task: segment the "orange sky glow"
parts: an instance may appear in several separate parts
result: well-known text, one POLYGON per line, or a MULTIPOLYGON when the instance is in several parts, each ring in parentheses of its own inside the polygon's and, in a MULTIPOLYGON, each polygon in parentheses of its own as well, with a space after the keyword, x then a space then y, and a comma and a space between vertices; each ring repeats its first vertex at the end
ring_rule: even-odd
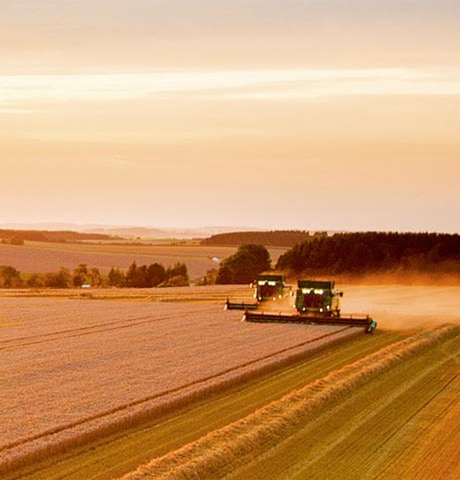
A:
POLYGON ((431 231, 459 233, 460 161, 460 4, 454 0, 389 0, 381 3, 368 0, 272 0, 262 1, 113 0, 65 2, 38 0, 31 2, 5 1, 0 12, 0 180, 1 224, 50 222, 167 227, 235 226, 274 229, 431 231))

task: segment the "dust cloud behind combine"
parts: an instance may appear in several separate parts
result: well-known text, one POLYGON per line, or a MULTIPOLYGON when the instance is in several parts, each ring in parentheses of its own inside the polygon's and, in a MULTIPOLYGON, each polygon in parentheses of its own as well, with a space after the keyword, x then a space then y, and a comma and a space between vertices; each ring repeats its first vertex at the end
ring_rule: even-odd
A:
POLYGON ((363 313, 368 314, 377 321, 379 329, 392 330, 401 330, 425 328, 448 323, 460 324, 460 286, 446 285, 400 285, 396 284, 384 285, 345 285, 338 286, 344 293, 342 300, 342 310, 343 314, 363 313))

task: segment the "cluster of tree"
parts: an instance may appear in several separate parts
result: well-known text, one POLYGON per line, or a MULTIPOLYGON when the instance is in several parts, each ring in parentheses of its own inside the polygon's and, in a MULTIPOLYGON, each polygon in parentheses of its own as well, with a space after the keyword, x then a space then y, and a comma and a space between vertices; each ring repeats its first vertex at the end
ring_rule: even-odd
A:
POLYGON ((269 253, 265 246, 254 244, 246 244, 239 247, 236 253, 222 261, 219 267, 215 281, 218 284, 237 284, 250 283, 261 273, 271 268, 271 262, 269 253))
POLYGON ((0 229, 0 237, 3 243, 13 243, 13 239, 20 242, 14 244, 22 244, 26 241, 49 242, 56 242, 60 243, 67 242, 92 241, 103 240, 112 240, 119 237, 114 237, 110 235, 98 233, 87 233, 71 231, 67 231, 27 230, 0 229))
POLYGON ((439 271, 454 273, 460 273, 460 236, 456 234, 404 233, 389 233, 368 232, 364 233, 354 233, 336 234, 330 237, 317 238, 294 247, 279 257, 276 268, 283 271, 290 271, 296 274, 306 272, 317 273, 349 273, 360 274, 405 269, 428 272, 439 271))
POLYGON ((0 266, 0 288, 17 288, 22 286, 22 278, 20 272, 12 266, 0 266))
POLYGON ((12 266, 0 266, 0 288, 65 288, 80 287, 86 284, 93 286, 135 287, 142 288, 162 286, 184 286, 189 285, 189 279, 186 264, 178 263, 171 267, 166 268, 162 265, 157 263, 147 266, 145 265, 138 267, 134 261, 125 274, 121 269, 112 268, 108 275, 102 275, 97 267, 90 268, 85 264, 81 264, 71 272, 68 268, 61 267, 58 272, 44 273, 23 274, 12 266))
POLYGON ((78 284, 78 274, 76 273, 72 274, 69 269, 62 267, 58 272, 48 273, 36 273, 25 275, 12 266, 0 266, 0 288, 42 288, 46 287, 53 288, 69 288, 74 286, 74 281, 78 284))
POLYGON ((19 235, 13 235, 13 236, 6 238, 2 238, 0 241, 1 244, 16 245, 24 245, 24 239, 19 235))
POLYGON ((213 235, 201 241, 202 245, 220 246, 252 244, 258 244, 266 246, 281 247, 292 247, 297 244, 307 241, 311 238, 328 235, 324 232, 318 232, 312 235, 305 231, 291 230, 293 231, 258 231, 236 232, 232 232, 213 235))
POLYGON ((165 268, 162 264, 156 263, 148 265, 137 266, 136 262, 132 262, 126 273, 117 268, 112 268, 108 274, 108 282, 110 286, 125 287, 130 287, 145 288, 171 286, 189 286, 189 278, 186 265, 182 263, 177 263, 172 267, 165 268))

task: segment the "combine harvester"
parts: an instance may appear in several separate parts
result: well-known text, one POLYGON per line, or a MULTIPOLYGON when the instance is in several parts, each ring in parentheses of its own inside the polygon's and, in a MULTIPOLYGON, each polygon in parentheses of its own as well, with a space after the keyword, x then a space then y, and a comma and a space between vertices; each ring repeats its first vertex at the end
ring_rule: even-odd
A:
POLYGON ((248 309, 248 304, 232 304, 227 300, 227 308, 237 308, 246 310, 242 320, 253 322, 270 322, 293 323, 334 325, 344 325, 364 327, 366 333, 370 333, 376 328, 377 324, 369 315, 341 315, 340 306, 340 299, 343 295, 343 291, 335 290, 335 281, 302 280, 298 280, 298 286, 295 299, 295 308, 298 313, 277 313, 271 312, 257 311, 259 304, 250 304, 248 309))
POLYGON ((277 300, 289 295, 291 291, 291 287, 286 284, 286 278, 282 275, 267 274, 263 275, 259 275, 255 281, 251 283, 251 287, 254 288, 254 297, 257 301, 253 303, 237 302, 231 302, 228 298, 226 303, 225 308, 231 310, 255 310, 259 307, 259 303, 271 300, 277 300))

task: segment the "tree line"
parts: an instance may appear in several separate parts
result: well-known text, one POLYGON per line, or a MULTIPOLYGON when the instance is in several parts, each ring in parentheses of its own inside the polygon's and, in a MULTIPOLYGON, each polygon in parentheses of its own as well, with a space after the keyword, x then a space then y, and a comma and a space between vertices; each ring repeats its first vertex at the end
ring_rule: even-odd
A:
POLYGON ((258 231, 232 232, 217 234, 211 236, 205 239, 201 240, 200 245, 221 246, 255 244, 276 247, 292 247, 297 244, 302 242, 307 241, 311 238, 327 235, 325 232, 317 232, 312 235, 309 232, 296 230, 288 230, 284 231, 258 231))
POLYGON ((133 262, 125 273, 118 268, 111 268, 108 274, 108 279, 109 285, 119 287, 127 287, 146 288, 172 286, 189 286, 189 278, 186 265, 180 262, 171 267, 165 268, 161 263, 155 263, 148 265, 137 266, 136 262, 133 262))
POLYGON ((91 268, 84 264, 80 264, 72 271, 62 266, 57 272, 24 274, 12 266, 0 266, 0 288, 65 288, 80 287, 84 285, 113 287, 144 288, 171 286, 189 286, 189 278, 186 265, 181 262, 166 268, 160 263, 138 266, 134 261, 125 272, 121 269, 112 267, 107 275, 103 275, 96 266, 91 268))
POLYGON ((326 237, 317 238, 298 244, 279 257, 276 268, 283 271, 293 272, 297 274, 306 272, 335 274, 348 273, 358 274, 386 272, 394 270, 408 270, 416 272, 427 272, 460 273, 460 236, 456 234, 414 233, 393 233, 366 232, 362 233, 344 233, 326 237))
POLYGON ((73 243, 81 241, 107 241, 119 238, 111 235, 99 233, 79 232, 67 230, 58 230, 54 231, 42 230, 26 230, 4 229, 0 229, 0 242, 6 244, 22 245, 26 241, 30 241, 58 243, 63 243, 68 242, 73 243))
MULTIPOLYGON (((341 233, 330 236, 318 236, 298 244, 280 256, 275 266, 275 271, 298 275, 320 275, 349 274, 358 275, 395 272, 432 273, 443 273, 460 275, 460 236, 456 234, 412 233, 393 233, 366 232, 362 233, 341 233)), ((262 273, 270 271, 271 265, 269 253, 264 245, 246 244, 239 247, 235 254, 222 261, 216 274, 215 283, 222 284, 238 284, 249 283, 262 273)))

